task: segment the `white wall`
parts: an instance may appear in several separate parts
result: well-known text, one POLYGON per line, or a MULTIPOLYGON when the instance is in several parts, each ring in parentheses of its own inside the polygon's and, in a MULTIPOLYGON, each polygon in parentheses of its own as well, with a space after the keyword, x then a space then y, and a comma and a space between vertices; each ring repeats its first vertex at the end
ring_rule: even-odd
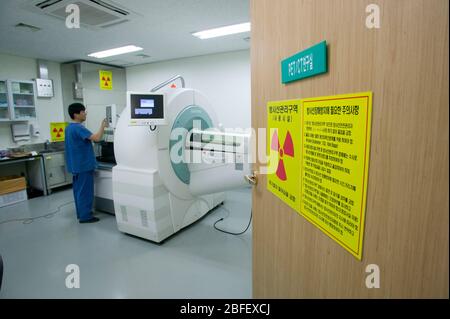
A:
MULTIPOLYGON (((221 123, 226 127, 251 128, 250 50, 239 51, 173 60, 130 67, 126 69, 127 83, 127 91, 149 91, 153 87, 166 80, 178 74, 184 77, 186 83, 186 87, 200 90, 207 96, 216 112, 221 123)), ((180 85, 180 81, 176 80, 175 84, 180 85)))
MULTIPOLYGON (((50 122, 64 122, 61 82, 60 67, 60 63, 46 61, 49 74, 49 78, 53 80, 54 90, 54 98, 36 98, 36 107, 38 123, 40 127, 40 138, 33 138, 28 142, 19 144, 21 145, 25 144, 45 142, 45 140, 50 139, 50 122)), ((4 80, 8 79, 17 80, 30 80, 38 77, 37 60, 35 59, 2 54, 0 52, 0 79, 4 80)), ((4 149, 11 147, 20 145, 12 141, 10 123, 0 122, 0 149, 4 149)))
POLYGON ((81 65, 82 74, 83 94, 84 102, 87 109, 87 114, 86 127, 94 133, 99 129, 101 122, 106 117, 106 106, 108 105, 115 104, 118 114, 126 107, 126 92, 127 88, 126 83, 126 71, 123 69, 92 63, 82 62, 81 65), (112 72, 112 90, 101 90, 99 86, 99 70, 109 71, 112 72))
POLYGON ((68 107, 70 104, 78 102, 84 104, 83 99, 74 99, 73 85, 76 81, 76 74, 74 64, 66 64, 62 63, 60 68, 61 72, 61 85, 62 89, 63 109, 64 122, 71 122, 71 119, 68 113, 68 107))

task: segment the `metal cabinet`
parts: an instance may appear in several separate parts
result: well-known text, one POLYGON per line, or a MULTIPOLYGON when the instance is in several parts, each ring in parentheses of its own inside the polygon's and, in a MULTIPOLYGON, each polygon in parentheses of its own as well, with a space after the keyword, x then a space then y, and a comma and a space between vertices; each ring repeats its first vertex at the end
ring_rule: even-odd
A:
POLYGON ((8 80, 10 110, 11 120, 32 120, 36 119, 35 92, 35 85, 33 81, 24 81, 8 80))
POLYGON ((7 81, 5 80, 0 80, 0 122, 3 121, 10 121, 10 106, 8 93, 7 86, 7 81))
POLYGON ((115 215, 113 196, 112 181, 112 168, 115 164, 100 162, 98 162, 98 167, 95 172, 94 179, 94 208, 97 210, 115 215))
POLYGON ((0 80, 0 122, 27 121, 36 119, 36 110, 35 87, 34 81, 6 80, 0 80))
POLYGON ((72 183, 72 175, 67 171, 66 167, 65 158, 65 154, 63 150, 59 152, 55 152, 44 154, 43 153, 47 185, 48 192, 50 193, 53 188, 62 186, 67 185, 72 183))

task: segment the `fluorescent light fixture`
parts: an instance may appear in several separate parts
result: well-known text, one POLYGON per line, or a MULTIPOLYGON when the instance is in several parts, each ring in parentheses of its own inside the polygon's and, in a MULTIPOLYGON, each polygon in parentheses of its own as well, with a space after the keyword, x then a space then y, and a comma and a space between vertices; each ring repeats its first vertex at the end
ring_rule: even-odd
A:
POLYGON ((128 46, 121 47, 103 51, 88 54, 88 56, 98 58, 102 58, 123 54, 143 50, 143 48, 132 45, 128 45, 128 46))
POLYGON ((201 39, 207 39, 217 37, 234 34, 238 33, 247 32, 251 30, 250 22, 246 22, 248 23, 245 23, 233 25, 217 28, 201 31, 200 32, 192 33, 192 35, 197 37, 201 39))

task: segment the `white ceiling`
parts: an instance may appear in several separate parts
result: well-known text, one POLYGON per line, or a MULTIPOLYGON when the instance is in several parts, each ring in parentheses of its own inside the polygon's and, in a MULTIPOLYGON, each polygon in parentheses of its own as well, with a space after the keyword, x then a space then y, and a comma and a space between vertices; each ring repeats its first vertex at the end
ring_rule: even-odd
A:
POLYGON ((104 0, 134 13, 134 20, 101 30, 95 30, 91 28, 69 29, 65 26, 65 21, 42 13, 36 13, 29 9, 37 0, 0 0, 0 52, 10 54, 60 62, 65 62, 79 59, 125 66, 223 52, 247 49, 251 46, 249 42, 243 39, 250 37, 250 32, 205 40, 200 40, 190 34, 196 31, 249 21, 249 0, 104 0), (94 52, 122 46, 132 44, 145 48, 141 51, 102 59, 89 58, 87 54, 94 52), (14 26, 20 22, 42 28, 35 32, 20 30, 14 26), (136 57, 137 54, 147 54, 149 58, 136 57))

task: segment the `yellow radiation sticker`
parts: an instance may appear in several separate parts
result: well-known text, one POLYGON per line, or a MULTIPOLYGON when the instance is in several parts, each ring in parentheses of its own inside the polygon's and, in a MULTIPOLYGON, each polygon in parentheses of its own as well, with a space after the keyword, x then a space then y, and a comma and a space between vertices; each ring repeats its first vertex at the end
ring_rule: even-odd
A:
POLYGON ((267 152, 270 156, 270 163, 267 175, 267 186, 269 190, 357 258, 361 261, 362 255, 370 146, 372 102, 372 92, 284 101, 269 102, 267 106, 268 128, 267 152))
POLYGON ((287 100, 285 101, 268 102, 267 107, 268 120, 267 127, 267 154, 269 154, 269 160, 267 176, 267 188, 270 191, 284 202, 294 209, 300 211, 300 185, 299 181, 300 175, 300 166, 302 153, 301 148, 301 138, 302 134, 301 125, 301 100, 287 100))
POLYGON ((51 141, 53 142, 57 142, 64 141, 65 139, 65 129, 68 124, 69 123, 63 122, 51 122, 50 125, 50 129, 51 141))
POLYGON ((106 71, 100 70, 99 73, 99 79, 100 89, 105 90, 112 90, 112 72, 110 71, 106 71))

